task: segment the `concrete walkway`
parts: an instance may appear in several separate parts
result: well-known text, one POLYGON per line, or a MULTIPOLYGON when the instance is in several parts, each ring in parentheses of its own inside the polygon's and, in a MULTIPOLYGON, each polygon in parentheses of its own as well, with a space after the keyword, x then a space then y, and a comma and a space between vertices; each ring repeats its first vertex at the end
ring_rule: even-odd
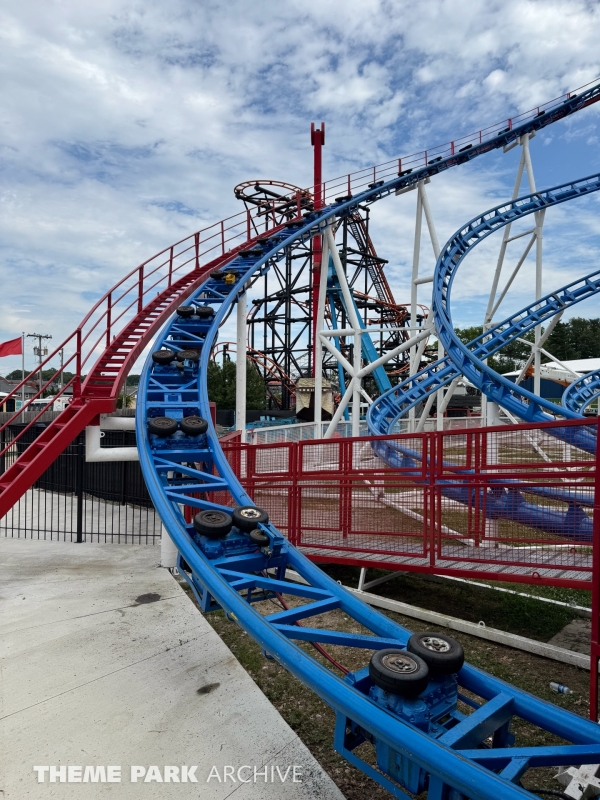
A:
POLYGON ((75 544, 0 538, 1 587, 0 610, 2 649, 0 699, 0 796, 5 800, 40 798, 182 798, 253 800, 320 798, 327 800, 344 800, 340 792, 165 569, 157 568, 159 548, 124 545, 75 544), (57 769, 52 783, 49 769, 43 772, 44 782, 40 784, 34 766, 72 767, 70 778, 88 779, 82 782, 60 782, 61 770, 57 769), (87 767, 121 766, 119 782, 91 782, 92 777, 103 779, 102 771, 85 771, 87 767), (131 782, 131 766, 140 767, 138 782, 131 782), (294 765, 298 782, 292 783, 294 765))

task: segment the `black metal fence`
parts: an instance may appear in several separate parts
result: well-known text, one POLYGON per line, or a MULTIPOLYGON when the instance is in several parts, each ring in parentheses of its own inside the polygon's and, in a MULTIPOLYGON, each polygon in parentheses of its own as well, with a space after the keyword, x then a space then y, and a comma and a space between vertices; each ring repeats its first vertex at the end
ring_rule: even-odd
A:
MULTIPOLYGON (((161 534, 161 523, 148 494, 138 462, 108 462, 88 463, 85 459, 85 435, 83 432, 55 461, 26 493, 0 521, 0 536, 86 542, 157 544, 161 534)), ((0 458, 0 475, 4 472, 56 415, 49 411, 0 458)), ((135 446, 135 431, 105 431, 102 447, 135 446)), ((3 432, 2 449, 14 439, 27 423, 7 427, 3 432)))

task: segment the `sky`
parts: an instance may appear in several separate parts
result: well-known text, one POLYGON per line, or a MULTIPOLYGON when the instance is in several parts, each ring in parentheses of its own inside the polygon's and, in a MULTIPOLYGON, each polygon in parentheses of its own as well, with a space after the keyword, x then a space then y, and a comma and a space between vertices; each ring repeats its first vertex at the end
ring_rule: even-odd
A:
MULTIPOLYGON (((600 3, 577 0, 421 0, 326 0, 230 2, 76 0, 7 0, 0 11, 0 282, 0 342, 31 331, 52 335, 55 344, 74 329, 93 303, 116 281, 155 252, 241 208, 232 191, 239 181, 271 177, 305 187, 313 182, 309 123, 326 121, 327 137, 322 158, 325 179, 448 141, 519 113, 600 77, 600 3)), ((440 244, 470 218, 510 196, 519 152, 495 153, 436 177, 427 188, 440 244)), ((594 196, 547 212, 544 236, 544 291, 549 291, 595 268, 600 240, 599 198, 594 196)), ((600 171, 600 103, 538 134, 530 144, 538 189, 600 171)), ((388 278, 397 301, 408 302, 414 226, 414 193, 383 201, 373 206, 372 231, 378 253, 389 261, 388 278)), ((458 326, 480 323, 499 243, 498 237, 481 246, 465 264, 454 290, 453 318, 458 326)), ((526 264, 507 298, 507 313, 532 300, 532 265, 526 264)), ((424 235, 422 274, 431 274, 436 260, 424 235)), ((0 375, 20 366, 19 356, 0 361, 0 375)), ((573 313, 600 317, 592 302, 573 313)), ((26 368, 33 368, 33 340, 27 340, 26 368)), ((429 303, 427 286, 418 300, 429 303)), ((228 328, 222 337, 235 338, 228 328)))

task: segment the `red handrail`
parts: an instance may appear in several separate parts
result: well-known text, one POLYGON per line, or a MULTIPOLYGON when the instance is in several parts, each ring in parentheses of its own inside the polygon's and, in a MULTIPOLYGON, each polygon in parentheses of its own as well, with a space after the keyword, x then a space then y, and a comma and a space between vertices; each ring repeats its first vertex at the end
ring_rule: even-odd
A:
MULTIPOLYGON (((247 241, 252 219, 264 218, 266 231, 275 226, 275 219, 257 208, 254 212, 246 209, 206 227, 176 242, 134 268, 103 295, 86 315, 74 333, 65 339, 42 363, 37 369, 44 369, 64 348, 74 347, 74 353, 44 386, 48 387, 72 360, 76 359, 76 376, 73 382, 74 397, 79 397, 82 370, 94 354, 100 355, 97 348, 103 340, 108 348, 114 336, 115 326, 129 314, 133 318, 144 310, 147 299, 153 299, 155 295, 150 293, 163 284, 165 288, 170 287, 176 274, 182 277, 184 269, 192 264, 192 271, 200 268, 201 260, 226 253, 226 246, 247 241), (150 285, 147 280, 158 273, 158 277, 150 285), (90 346, 90 337, 95 333, 99 334, 90 346), (206 248, 200 252, 200 242, 206 248)), ((330 200, 339 192, 350 194, 368 185, 376 176, 380 181, 396 176, 400 167, 413 169, 431 162, 433 158, 449 156, 470 144, 479 143, 503 126, 510 129, 514 126, 565 100, 593 83, 587 84, 526 112, 441 145, 340 176, 322 184, 324 201, 330 200)), ((41 393, 37 393, 11 418, 12 422, 25 411, 41 393)), ((9 393, 5 400, 16 396, 29 378, 25 378, 9 393)), ((297 214, 301 212, 300 193, 295 190, 287 199, 297 199, 297 214)), ((314 187, 310 187, 304 192, 314 195, 314 187)))

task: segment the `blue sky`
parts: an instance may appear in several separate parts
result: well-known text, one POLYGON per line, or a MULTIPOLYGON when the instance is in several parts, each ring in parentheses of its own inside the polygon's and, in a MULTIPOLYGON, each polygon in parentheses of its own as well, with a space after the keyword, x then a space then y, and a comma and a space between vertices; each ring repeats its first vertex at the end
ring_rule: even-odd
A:
MULTIPOLYGON (((0 341, 31 331, 53 334, 55 342, 75 328, 95 298, 143 259, 198 228, 239 210, 231 189, 241 180, 270 177, 306 186, 311 182, 310 121, 327 121, 324 176, 332 176, 443 142, 530 108, 600 76, 600 5, 596 2, 428 0, 419 3, 379 0, 303 0, 299 2, 131 2, 124 0, 96 2, 9 0, 0 12, 0 63, 3 91, 0 113, 0 341)), ((428 189, 441 243, 466 220, 509 195, 518 155, 493 154, 437 178, 428 189)), ((538 188, 600 171, 600 103, 540 134, 531 144, 538 188)), ((600 230, 598 197, 549 212, 544 244, 546 257, 544 288, 548 291, 596 267, 600 230)), ((378 204, 373 210, 373 229, 379 254, 388 259, 390 282, 398 302, 407 301, 415 199, 407 196, 378 204)), ((456 291, 455 319, 464 325, 479 322, 485 301, 485 285, 498 243, 489 242, 465 269, 456 291)), ((518 305, 529 301, 532 273, 525 270, 507 301, 518 305)), ((19 366, 19 359, 3 359, 0 374, 19 366)), ((592 304, 576 312, 600 317, 592 304)))

